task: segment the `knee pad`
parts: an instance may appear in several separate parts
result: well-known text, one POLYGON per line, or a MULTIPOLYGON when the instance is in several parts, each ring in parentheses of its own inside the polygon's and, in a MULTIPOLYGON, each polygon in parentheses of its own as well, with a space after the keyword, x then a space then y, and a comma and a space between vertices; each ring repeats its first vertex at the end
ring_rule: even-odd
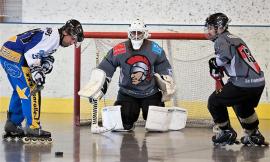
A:
POLYGON ((238 116, 239 122, 240 122, 242 127, 245 129, 254 129, 258 127, 259 123, 258 117, 253 107, 247 106, 241 106, 238 105, 234 106, 234 108, 235 111, 237 116, 238 116))

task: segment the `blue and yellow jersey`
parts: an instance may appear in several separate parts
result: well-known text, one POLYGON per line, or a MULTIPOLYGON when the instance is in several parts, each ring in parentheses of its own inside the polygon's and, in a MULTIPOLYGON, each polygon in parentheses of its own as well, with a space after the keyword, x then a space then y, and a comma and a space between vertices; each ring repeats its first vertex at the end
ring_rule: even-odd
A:
POLYGON ((40 64, 42 57, 46 57, 50 55, 56 51, 59 46, 60 40, 60 36, 57 28, 50 28, 49 27, 42 29, 40 28, 31 30, 17 35, 12 37, 6 42, 4 44, 1 49, 0 54, 2 57, 10 61, 15 62, 21 64, 25 61, 26 61, 29 67, 33 65, 40 65, 40 64))

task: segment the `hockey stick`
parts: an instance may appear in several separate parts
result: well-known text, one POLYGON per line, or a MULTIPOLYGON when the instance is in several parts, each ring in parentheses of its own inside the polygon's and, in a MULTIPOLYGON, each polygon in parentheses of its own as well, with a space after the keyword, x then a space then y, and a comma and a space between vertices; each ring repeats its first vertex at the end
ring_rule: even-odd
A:
MULTIPOLYGON (((215 78, 215 86, 216 84, 215 88, 217 93, 221 92, 224 85, 224 83, 222 79, 222 77, 217 77, 219 78, 215 78)), ((233 109, 235 113, 237 118, 241 125, 242 125, 241 121, 236 112, 237 112, 235 106, 232 106, 233 109)), ((220 73, 223 73, 222 69, 221 71, 220 69, 220 73)))
POLYGON ((33 90, 32 90, 28 96, 29 97, 33 96, 34 95, 43 89, 44 89, 44 86, 42 85, 36 85, 33 90))

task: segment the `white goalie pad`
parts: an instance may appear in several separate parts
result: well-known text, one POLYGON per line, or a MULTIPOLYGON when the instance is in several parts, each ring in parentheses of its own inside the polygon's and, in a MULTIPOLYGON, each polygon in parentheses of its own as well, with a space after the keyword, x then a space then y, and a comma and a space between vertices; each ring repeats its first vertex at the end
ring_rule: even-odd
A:
POLYGON ((156 73, 154 75, 156 79, 157 85, 158 83, 159 88, 162 92, 162 102, 164 102, 169 101, 172 97, 176 90, 176 86, 175 85, 172 77, 168 75, 164 75, 160 76, 160 74, 156 73))
POLYGON ((151 131, 168 131, 168 129, 170 121, 172 114, 170 110, 168 108, 156 106, 149 106, 148 114, 147 117, 146 124, 145 126, 146 130, 151 131))
POLYGON ((146 125, 145 127, 147 131, 160 131, 162 132, 172 130, 179 130, 184 128, 186 124, 187 116, 187 112, 185 109, 176 107, 165 107, 153 106, 149 106, 148 116, 147 117, 146 125))
POLYGON ((102 111, 102 120, 103 126, 109 129, 115 130, 115 131, 119 130, 123 130, 124 129, 123 127, 121 115, 121 106, 106 106, 108 107, 104 107, 102 111))
POLYGON ((171 120, 169 126, 169 130, 179 130, 185 128, 188 114, 187 110, 183 108, 177 107, 173 107, 169 108, 172 110, 172 115, 171 120))
POLYGON ((104 95, 100 88, 102 88, 104 84, 106 79, 106 75, 104 71, 96 68, 92 70, 89 82, 78 92, 79 95, 83 97, 97 99, 97 100, 101 98, 104 95))

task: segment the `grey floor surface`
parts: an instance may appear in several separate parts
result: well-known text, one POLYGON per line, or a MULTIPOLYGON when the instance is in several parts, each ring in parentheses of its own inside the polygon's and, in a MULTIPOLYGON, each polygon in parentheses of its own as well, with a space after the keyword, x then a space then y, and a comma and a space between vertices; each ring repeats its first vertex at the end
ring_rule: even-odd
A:
MULTIPOLYGON (((246 161, 255 162, 270 162, 270 152, 268 147, 248 147, 241 145, 235 145, 223 147, 214 147, 211 142, 212 130, 205 128, 186 128, 181 131, 177 131, 162 133, 147 133, 143 127, 136 127, 135 131, 131 133, 113 133, 109 132, 101 135, 95 134, 90 134, 90 127, 73 127, 72 123, 73 119, 72 114, 41 114, 41 120, 43 128, 52 132, 52 136, 54 141, 52 145, 28 145, 17 142, 10 142, 2 141, 0 148, 0 162, 76 162, 213 162, 242 162, 246 161), (55 152, 63 152, 63 157, 55 157, 55 152)), ((270 120, 261 121, 260 127, 262 132, 268 141, 270 140, 270 120)), ((2 133, 6 118, 6 114, 0 114, 0 129, 2 133)), ((240 138, 242 134, 242 130, 237 122, 233 120, 233 124, 238 133, 240 138)))

